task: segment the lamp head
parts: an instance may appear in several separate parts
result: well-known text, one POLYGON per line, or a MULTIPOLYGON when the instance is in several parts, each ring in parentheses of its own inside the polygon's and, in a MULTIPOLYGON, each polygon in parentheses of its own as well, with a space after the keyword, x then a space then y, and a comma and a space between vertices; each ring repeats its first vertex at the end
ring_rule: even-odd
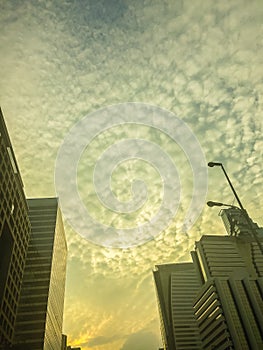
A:
POLYGON ((209 162, 208 165, 210 167, 218 166, 222 166, 222 163, 216 162, 209 162))
POLYGON ((208 201, 207 204, 209 207, 217 206, 221 206, 219 207, 224 206, 224 204, 220 202, 208 201))

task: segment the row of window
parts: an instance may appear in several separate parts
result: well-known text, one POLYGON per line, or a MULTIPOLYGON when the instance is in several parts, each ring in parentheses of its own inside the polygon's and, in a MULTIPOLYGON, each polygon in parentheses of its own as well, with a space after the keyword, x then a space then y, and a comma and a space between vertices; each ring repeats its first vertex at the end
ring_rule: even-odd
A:
POLYGON ((7 340, 11 342, 12 336, 14 331, 12 325, 11 325, 9 320, 5 314, 4 313, 0 313, 0 338, 2 333, 3 337, 3 340, 7 340))

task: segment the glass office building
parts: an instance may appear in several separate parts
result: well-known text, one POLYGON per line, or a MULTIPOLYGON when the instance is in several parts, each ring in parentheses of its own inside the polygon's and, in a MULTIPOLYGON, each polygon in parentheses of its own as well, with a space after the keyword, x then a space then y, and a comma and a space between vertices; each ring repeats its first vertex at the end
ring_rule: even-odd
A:
POLYGON ((24 192, 23 184, 8 133, 1 110, 0 111, 0 347, 8 346, 12 344, 14 333, 14 327, 15 321, 21 289, 21 286, 30 232, 30 224, 28 214, 28 207, 24 192))
POLYGON ((15 329, 15 345, 22 345, 29 350, 61 350, 62 344, 62 330, 66 266, 67 248, 61 215, 56 198, 28 199, 29 214, 32 230, 30 238, 25 270, 15 329))
POLYGON ((1 109, 0 111, 0 349, 38 350, 61 350, 62 342, 62 327, 63 315, 67 249, 63 225, 57 198, 26 199, 23 185, 18 166, 1 109))

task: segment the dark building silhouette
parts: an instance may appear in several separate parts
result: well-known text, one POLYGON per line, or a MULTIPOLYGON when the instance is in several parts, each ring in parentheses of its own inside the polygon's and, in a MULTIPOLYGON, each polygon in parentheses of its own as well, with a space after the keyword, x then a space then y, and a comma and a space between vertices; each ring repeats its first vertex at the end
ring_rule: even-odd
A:
POLYGON ((62 220, 57 198, 50 198, 26 199, 22 182, 18 167, 3 116, 0 109, 0 349, 27 350, 62 350, 62 330, 67 250, 62 220))
MULTIPOLYGON (((191 254, 193 263, 184 263, 161 265, 157 265, 154 275, 160 313, 164 349, 223 349, 259 349, 263 349, 263 257, 258 243, 251 234, 249 225, 241 210, 237 208, 228 208, 220 212, 229 236, 204 235, 195 245, 195 249, 191 254)), ((260 243, 263 243, 262 229, 252 222, 260 243)))
POLYGON ((67 345, 67 336, 63 334, 62 337, 62 345, 61 350, 81 350, 81 348, 79 347, 72 347, 69 345, 67 345))
POLYGON ((29 216, 32 228, 22 284, 22 288, 15 328, 15 336, 14 343, 26 345, 26 349, 31 350, 54 349, 60 350, 62 345, 62 330, 66 265, 67 248, 61 215, 56 198, 28 199, 29 211, 29 216))
POLYGON ((23 185, 11 143, 3 117, 1 109, 0 111, 0 346, 5 344, 7 346, 12 344, 14 333, 14 327, 20 295, 26 255, 30 233, 30 225, 28 213, 28 206, 24 192, 23 185))
POLYGON ((67 350, 67 335, 63 334, 62 335, 62 339, 61 350, 67 350))

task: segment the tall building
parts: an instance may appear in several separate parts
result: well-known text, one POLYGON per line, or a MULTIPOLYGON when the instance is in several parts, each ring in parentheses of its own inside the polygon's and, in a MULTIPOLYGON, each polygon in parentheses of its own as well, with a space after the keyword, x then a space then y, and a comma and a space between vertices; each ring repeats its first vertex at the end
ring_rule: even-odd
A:
POLYGON ((23 185, 18 166, 1 110, 0 111, 0 349, 5 350, 13 349, 26 350, 61 350, 62 344, 62 327, 66 266, 66 258, 67 248, 61 215, 56 198, 26 199, 23 185))
POLYGON ((0 108, 0 347, 11 345, 14 337, 14 327, 15 321, 21 289, 22 280, 30 232, 30 225, 28 213, 28 207, 20 174, 3 116, 0 108))
POLYGON ((192 263, 182 263, 180 264, 170 264, 158 265, 153 273, 158 299, 158 306, 161 322, 161 330, 163 342, 165 349, 174 349, 176 343, 176 349, 191 350, 199 350, 201 343, 198 329, 194 315, 192 302, 201 284, 197 277, 196 272, 192 263))
MULTIPOLYGON (((195 245, 195 250, 191 253, 193 261, 188 269, 192 271, 190 278, 185 264, 171 264, 169 272, 166 267, 166 278, 160 277, 163 281, 163 287, 156 280, 156 275, 162 275, 163 266, 159 264, 154 272, 155 282, 160 310, 161 323, 167 326, 162 333, 165 349, 193 349, 199 345, 199 349, 263 349, 263 257, 258 243, 251 234, 250 229, 246 219, 238 208, 230 208, 221 211, 221 215, 229 236, 204 235, 195 245), (180 278, 176 278, 177 283, 173 283, 174 275, 179 270, 186 274, 180 289, 180 278), (187 323, 192 331, 192 348, 185 343, 191 338, 184 328, 187 323), (163 290, 168 290, 166 305, 170 304, 166 311, 163 302, 163 290), (174 299, 180 300, 176 305, 174 299), (186 312, 182 313, 183 308, 186 312), (190 286, 192 281, 192 290, 190 286), (168 341, 169 337, 172 341, 168 341)), ((262 230, 256 224, 252 223, 260 243, 263 244, 262 230)))
POLYGON ((62 330, 66 265, 67 248, 61 215, 56 198, 28 199, 29 215, 32 229, 26 261, 21 294, 16 322, 14 343, 17 345, 22 345, 28 350, 61 350, 62 344, 62 330))

